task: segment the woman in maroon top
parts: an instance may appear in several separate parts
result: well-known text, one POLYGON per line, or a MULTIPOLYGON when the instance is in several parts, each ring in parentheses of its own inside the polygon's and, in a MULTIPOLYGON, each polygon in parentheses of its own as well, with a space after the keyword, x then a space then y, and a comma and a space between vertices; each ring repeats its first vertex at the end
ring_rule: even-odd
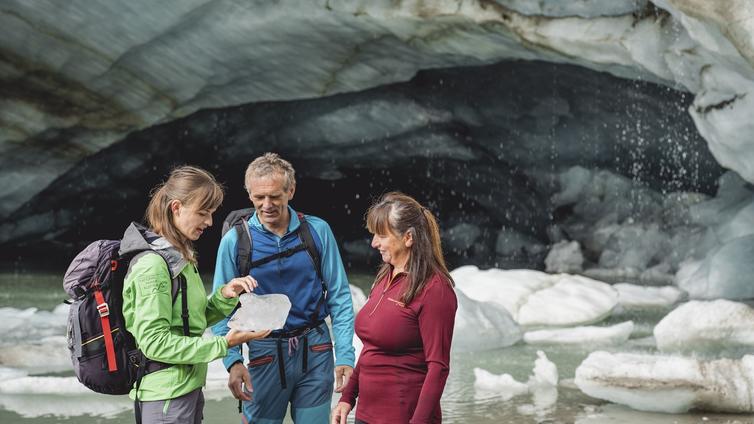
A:
POLYGON ((453 287, 454 283, 446 267, 441 249, 439 229, 434 216, 414 199, 404 194, 394 192, 387 194, 370 208, 367 214, 367 227, 374 236, 371 245, 379 251, 384 262, 377 274, 369 299, 356 317, 355 329, 364 346, 355 369, 332 415, 332 424, 345 424, 347 416, 359 397, 355 422, 370 424, 391 423, 441 423, 440 400, 449 371, 450 352, 457 301, 453 287))

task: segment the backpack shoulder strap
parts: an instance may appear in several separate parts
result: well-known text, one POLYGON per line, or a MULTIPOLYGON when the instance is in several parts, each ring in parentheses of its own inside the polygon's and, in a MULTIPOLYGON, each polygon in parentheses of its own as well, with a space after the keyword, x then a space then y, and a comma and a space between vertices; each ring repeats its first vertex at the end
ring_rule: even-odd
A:
POLYGON ((244 209, 234 210, 229 213, 223 223, 222 234, 223 236, 232 229, 236 232, 237 236, 236 253, 236 263, 238 276, 242 276, 249 275, 251 267, 252 247, 253 239, 250 233, 249 228, 248 221, 256 209, 250 208, 244 209))
MULTIPOLYGON (((181 293, 181 312, 183 335, 187 337, 190 336, 189 323, 188 298, 187 300, 187 282, 182 273, 177 276, 179 289, 181 293)), ((173 295, 173 303, 175 303, 176 295, 173 295)), ((175 280, 174 280, 173 286, 176 287, 175 280)))
POLYGON ((251 261, 253 249, 253 238, 250 233, 247 221, 242 219, 233 226, 237 234, 236 253, 236 259, 238 276, 244 276, 249 275, 251 268, 251 261))
POLYGON ((321 267, 321 257, 319 252, 316 247, 313 237, 311 233, 311 228, 303 213, 297 212, 300 222, 299 231, 298 229, 299 236, 309 255, 321 284, 322 293, 310 318, 310 322, 312 326, 316 326, 319 316, 320 311, 327 298, 327 286, 322 274, 321 267))
POLYGON ((299 232, 299 236, 309 255, 318 276, 323 284, 323 291, 326 291, 326 287, 324 287, 324 280, 321 269, 321 257, 319 252, 316 247, 313 237, 311 233, 311 228, 303 213, 297 212, 297 215, 300 221, 299 232))

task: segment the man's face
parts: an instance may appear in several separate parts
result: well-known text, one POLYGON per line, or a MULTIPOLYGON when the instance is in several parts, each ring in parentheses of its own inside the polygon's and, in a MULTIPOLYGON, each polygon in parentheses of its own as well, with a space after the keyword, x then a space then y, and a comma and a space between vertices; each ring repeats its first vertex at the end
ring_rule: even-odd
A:
POLYGON ((290 221, 290 217, 288 213, 288 203, 293 197, 295 186, 290 187, 285 191, 285 177, 279 174, 275 174, 267 177, 250 178, 248 186, 251 200, 256 210, 259 219, 262 224, 269 229, 274 230, 286 229, 290 221))

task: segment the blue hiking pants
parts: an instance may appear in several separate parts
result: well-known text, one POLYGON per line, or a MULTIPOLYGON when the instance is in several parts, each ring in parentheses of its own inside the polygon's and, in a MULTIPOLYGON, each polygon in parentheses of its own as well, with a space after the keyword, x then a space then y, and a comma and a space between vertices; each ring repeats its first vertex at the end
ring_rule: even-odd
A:
POLYGON ((267 338, 251 342, 249 355, 250 359, 248 366, 253 388, 252 401, 243 403, 244 414, 249 423, 258 424, 278 424, 282 423, 290 402, 293 421, 300 424, 328 424, 334 380, 334 370, 333 347, 327 325, 323 323, 299 336, 290 338, 267 338))

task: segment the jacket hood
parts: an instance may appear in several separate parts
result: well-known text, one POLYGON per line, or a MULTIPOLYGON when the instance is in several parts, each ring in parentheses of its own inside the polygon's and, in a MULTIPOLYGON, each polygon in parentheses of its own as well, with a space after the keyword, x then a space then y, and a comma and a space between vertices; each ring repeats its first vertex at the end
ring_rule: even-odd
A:
POLYGON ((166 239, 150 231, 144 226, 138 223, 132 222, 125 231, 120 246, 119 255, 134 255, 146 251, 153 251, 159 254, 168 262, 171 276, 171 278, 176 278, 187 264, 188 262, 174 246, 166 239))

